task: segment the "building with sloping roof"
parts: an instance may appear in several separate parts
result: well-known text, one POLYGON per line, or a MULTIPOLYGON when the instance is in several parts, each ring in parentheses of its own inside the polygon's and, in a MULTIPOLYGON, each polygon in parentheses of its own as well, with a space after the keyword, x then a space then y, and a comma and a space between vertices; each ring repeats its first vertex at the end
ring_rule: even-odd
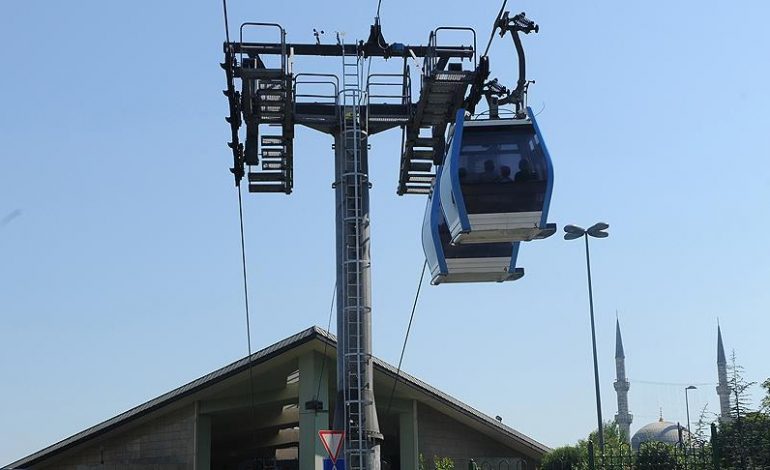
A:
MULTIPOLYGON (((326 454, 317 432, 330 427, 330 410, 334 410, 336 362, 336 338, 314 326, 286 339, 10 464, 5 469, 48 469, 83 470, 111 468, 132 469, 193 469, 197 470, 252 469, 322 469, 326 454)), ((375 358, 375 394, 381 430, 385 438, 382 447, 383 468, 417 470, 420 454, 428 461, 435 456, 452 458, 457 468, 466 468, 470 459, 493 464, 495 468, 504 463, 510 468, 534 469, 550 448, 401 371, 395 391, 391 396, 397 368, 375 358)))

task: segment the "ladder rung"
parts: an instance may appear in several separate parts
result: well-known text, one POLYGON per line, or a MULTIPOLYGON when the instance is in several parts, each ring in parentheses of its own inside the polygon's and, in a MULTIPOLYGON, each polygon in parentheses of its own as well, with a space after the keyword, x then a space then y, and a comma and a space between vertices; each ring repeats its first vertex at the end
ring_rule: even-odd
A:
POLYGON ((285 172, 265 173, 258 173, 250 172, 248 175, 248 182, 285 182, 286 177, 285 172))
POLYGON ((412 174, 408 175, 408 183, 425 183, 429 184, 433 182, 435 178, 435 175, 410 175, 412 174))
POLYGON ((433 157, 435 152, 432 150, 413 150, 411 160, 428 160, 433 161, 433 157))
POLYGON ((258 85, 258 90, 263 90, 284 91, 284 83, 281 81, 269 81, 261 80, 258 85))
POLYGON ((283 192, 287 192, 285 184, 249 184, 249 192, 269 192, 274 193, 283 192))
POLYGON ((286 155, 284 149, 280 148, 263 148, 261 153, 263 158, 282 158, 286 155))
POLYGON ((405 191, 406 194, 416 194, 425 195, 430 194, 431 190, 431 188, 427 186, 415 186, 407 185, 405 191))
POLYGON ((434 143, 434 139, 431 137, 419 137, 415 139, 414 146, 417 147, 433 147, 434 143))
POLYGON ((257 95, 261 100, 266 101, 284 101, 286 94, 284 90, 278 90, 268 89, 266 90, 258 90, 257 95))
POLYGON ((262 164, 262 169, 265 170, 283 170, 286 168, 285 161, 281 160, 282 161, 264 161, 263 159, 262 164))
POLYGON ((432 162, 416 161, 409 161, 409 165, 408 167, 409 171, 427 172, 431 170, 433 166, 432 162))
POLYGON ((269 104, 260 104, 260 111, 265 112, 276 113, 283 112, 285 108, 285 104, 280 102, 272 102, 269 104))
POLYGON ((262 135, 261 138, 261 144, 264 146, 275 146, 284 144, 284 140, 283 136, 277 135, 262 135))

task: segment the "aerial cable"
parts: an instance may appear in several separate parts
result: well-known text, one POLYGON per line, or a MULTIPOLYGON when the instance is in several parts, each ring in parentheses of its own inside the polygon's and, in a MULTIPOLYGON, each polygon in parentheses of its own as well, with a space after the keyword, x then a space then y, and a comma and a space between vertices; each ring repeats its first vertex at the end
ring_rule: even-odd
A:
POLYGON ((409 321, 402 347, 396 373, 388 402, 387 409, 385 416, 389 415, 394 395, 399 378, 406 347, 413 321, 415 312, 421 289, 427 264, 427 258, 423 265, 415 296, 409 321))
MULTIPOLYGON (((324 346, 323 350, 322 359, 319 375, 317 388, 314 400, 318 401, 318 398, 320 394, 321 385, 327 356, 326 357, 328 342, 328 338, 324 342, 324 346)), ((333 314, 337 288, 337 284, 335 281, 334 289, 329 311, 327 326, 326 330, 327 336, 330 334, 330 328, 333 314)))
MULTIPOLYGON (((241 187, 236 177, 236 189, 238 198, 239 214, 239 222, 241 249, 242 273, 243 277, 244 299, 246 321, 247 343, 247 348, 248 354, 247 359, 249 378, 251 418, 254 424, 253 433, 254 442, 258 440, 256 422, 256 408, 254 392, 253 369, 251 364, 252 348, 251 341, 250 318, 248 287, 247 269, 243 215, 243 204, 242 200, 241 187)), ((230 48, 229 25, 227 9, 227 0, 222 0, 225 32, 227 47, 230 48)), ((232 67, 232 63, 228 60, 228 67, 232 67)))
POLYGON ((502 15, 505 7, 507 3, 507 0, 504 0, 500 10, 497 16, 491 32, 490 37, 483 55, 481 57, 487 56, 490 47, 495 33, 498 26, 498 20, 502 15))
MULTIPOLYGON (((381 31, 380 12, 382 0, 378 0, 378 3, 375 18, 375 25, 373 25, 377 27, 377 34, 376 38, 377 46, 384 50, 386 50, 388 46, 387 44, 382 44, 383 39, 381 31)), ((370 40, 373 38, 370 36, 370 40)))
MULTIPOLYGON (((236 183, 236 188, 238 199, 239 215, 242 270, 244 294, 245 313, 246 317, 247 347, 249 359, 252 353, 250 325, 250 315, 248 290, 247 267, 245 247, 245 243, 243 209, 242 197, 240 185, 236 183)), ((229 25, 227 9, 227 0, 222 0, 223 12, 226 40, 229 48, 230 39, 229 36, 229 25)))
POLYGON ((680 387, 692 385, 697 386, 707 386, 718 385, 717 383, 711 382, 694 383, 690 382, 663 382, 657 381, 635 380, 629 380, 630 383, 650 385, 669 386, 673 386, 680 387))
POLYGON ((226 0, 223 0, 223 7, 224 23, 226 36, 226 40, 228 44, 230 43, 229 32, 229 26, 227 9, 227 5, 226 0))
POLYGON ((247 337, 247 344, 248 354, 247 359, 249 379, 251 417, 254 424, 253 433, 255 442, 257 441, 256 412, 256 408, 254 392, 253 369, 251 362, 252 353, 250 327, 250 314, 247 275, 247 267, 245 249, 245 242, 243 216, 243 208, 241 192, 241 187, 237 184, 236 189, 238 196, 239 211, 240 231, 242 267, 243 279, 244 297, 247 337))
POLYGON ((243 216, 243 207, 240 186, 235 189, 237 189, 239 208, 240 230, 242 269, 244 293, 244 298, 246 318, 247 342, 248 355, 251 356, 252 352, 250 328, 250 318, 247 273, 247 267, 245 249, 245 242, 243 216))

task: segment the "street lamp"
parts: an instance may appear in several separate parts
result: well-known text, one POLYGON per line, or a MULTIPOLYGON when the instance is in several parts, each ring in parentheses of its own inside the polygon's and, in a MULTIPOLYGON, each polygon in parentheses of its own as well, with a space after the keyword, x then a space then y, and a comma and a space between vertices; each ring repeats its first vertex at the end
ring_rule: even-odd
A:
POLYGON ((689 386, 685 388, 686 404, 687 425, 688 437, 688 444, 691 436, 690 431, 690 421, 689 408, 688 391, 691 390, 697 389, 697 387, 692 385, 689 386))
POLYGON ((598 428, 599 446, 602 455, 604 450, 603 421, 602 423, 601 402, 597 355, 595 328, 593 299, 590 264, 590 258, 588 240, 588 236, 599 238, 606 238, 609 234, 604 231, 610 227, 607 223, 599 222, 586 229, 573 225, 568 225, 564 227, 565 234, 564 240, 572 240, 583 237, 585 241, 586 261, 588 284, 590 315, 592 341, 595 385, 598 428))

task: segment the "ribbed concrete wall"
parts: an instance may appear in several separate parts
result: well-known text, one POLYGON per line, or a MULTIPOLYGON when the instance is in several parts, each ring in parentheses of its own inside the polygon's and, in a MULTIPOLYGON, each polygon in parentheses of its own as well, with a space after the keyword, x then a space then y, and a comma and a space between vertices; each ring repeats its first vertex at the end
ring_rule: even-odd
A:
POLYGON ((103 470, 107 469, 126 470, 185 470, 194 468, 195 452, 194 448, 195 420, 195 407, 189 406, 119 433, 106 435, 103 439, 95 439, 95 443, 71 450, 59 459, 31 468, 36 469, 81 470, 103 470))
MULTIPOLYGON (((487 459, 496 461, 502 458, 525 458, 524 456, 509 448, 433 409, 423 405, 418 405, 417 419, 418 423, 418 450, 427 463, 432 463, 434 456, 451 458, 454 462, 457 469, 466 469, 470 458, 477 461, 487 459)), ((527 461, 526 468, 531 470, 535 468, 535 462, 527 461)))

